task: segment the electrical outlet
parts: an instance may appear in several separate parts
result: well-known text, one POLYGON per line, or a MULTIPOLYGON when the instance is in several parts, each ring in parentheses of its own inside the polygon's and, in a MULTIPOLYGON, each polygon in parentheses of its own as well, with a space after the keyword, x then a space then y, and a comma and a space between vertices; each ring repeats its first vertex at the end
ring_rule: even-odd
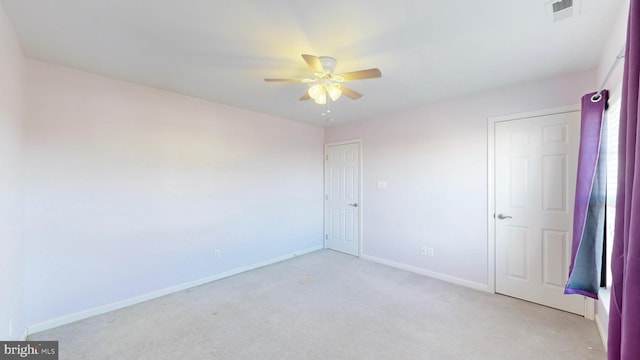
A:
POLYGON ((426 246, 422 246, 420 249, 420 254, 423 256, 427 256, 428 252, 428 248, 426 246))
POLYGON ((221 251, 218 249, 216 249, 214 253, 214 259, 217 260, 221 258, 221 251))
POLYGON ((434 249, 430 247, 428 248, 427 249, 427 256, 432 257, 434 256, 434 249))

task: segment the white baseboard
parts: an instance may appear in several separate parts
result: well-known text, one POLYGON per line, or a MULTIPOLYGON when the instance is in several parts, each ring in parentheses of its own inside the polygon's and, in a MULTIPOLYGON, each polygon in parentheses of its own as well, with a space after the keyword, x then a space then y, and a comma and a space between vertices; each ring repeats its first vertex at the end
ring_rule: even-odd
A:
POLYGON ((427 270, 417 267, 384 259, 366 255, 361 255, 360 258, 366 260, 374 262, 415 273, 451 283, 481 291, 493 293, 493 290, 489 288, 488 284, 479 283, 463 279, 440 273, 427 270))
POLYGON ((281 256, 253 264, 237 268, 221 273, 156 291, 97 307, 81 311, 53 319, 29 326, 25 330, 24 339, 29 335, 64 325, 98 315, 106 313, 164 296, 208 283, 262 267, 270 265, 302 255, 324 249, 321 245, 281 256))

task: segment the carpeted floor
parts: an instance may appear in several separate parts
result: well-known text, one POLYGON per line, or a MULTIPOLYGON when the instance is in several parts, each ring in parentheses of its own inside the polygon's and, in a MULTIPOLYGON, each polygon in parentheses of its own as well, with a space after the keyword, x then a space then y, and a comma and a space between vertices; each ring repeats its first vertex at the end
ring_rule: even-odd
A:
POLYGON ((30 336, 28 340, 59 340, 60 359, 190 359, 446 359, 537 360, 605 359, 606 355, 594 323, 578 316, 507 297, 472 290, 327 250, 323 250, 178 293, 30 336))

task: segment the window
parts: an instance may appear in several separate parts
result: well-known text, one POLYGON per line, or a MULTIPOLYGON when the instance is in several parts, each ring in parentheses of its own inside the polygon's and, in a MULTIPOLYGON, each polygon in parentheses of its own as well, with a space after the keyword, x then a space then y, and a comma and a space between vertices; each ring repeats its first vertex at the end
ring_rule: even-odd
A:
POLYGON ((605 231, 606 255, 606 260, 604 264, 606 271, 606 287, 609 288, 612 282, 612 277, 610 263, 612 253, 614 232, 616 203, 618 164, 618 139, 620 115, 620 92, 617 90, 609 100, 609 107, 606 114, 607 145, 607 184, 606 191, 607 195, 606 208, 606 227, 605 231))

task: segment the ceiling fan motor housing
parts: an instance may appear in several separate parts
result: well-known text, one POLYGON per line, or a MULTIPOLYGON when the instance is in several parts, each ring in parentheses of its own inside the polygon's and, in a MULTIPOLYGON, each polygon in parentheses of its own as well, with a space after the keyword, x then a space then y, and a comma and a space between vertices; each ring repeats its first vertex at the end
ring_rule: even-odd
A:
POLYGON ((336 59, 332 57, 328 56, 320 56, 318 58, 326 74, 333 74, 334 71, 337 63, 336 59))

